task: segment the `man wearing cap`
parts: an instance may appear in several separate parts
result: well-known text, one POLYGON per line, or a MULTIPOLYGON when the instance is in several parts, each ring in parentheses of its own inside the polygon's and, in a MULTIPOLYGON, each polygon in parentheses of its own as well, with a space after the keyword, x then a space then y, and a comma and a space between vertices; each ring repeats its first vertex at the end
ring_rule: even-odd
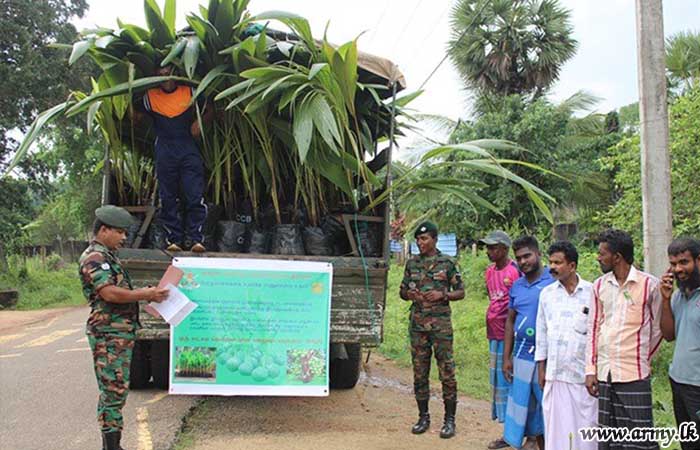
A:
POLYGON ((430 222, 423 222, 416 230, 414 234, 420 254, 412 257, 407 263, 400 289, 400 295, 402 299, 411 301, 409 330, 414 377, 414 391, 419 411, 419 419, 412 429, 413 434, 422 434, 430 427, 429 405, 429 374, 432 354, 434 350, 442 386, 445 411, 444 423, 440 433, 440 438, 452 438, 455 433, 455 419, 457 399, 457 385, 455 375, 455 364, 453 354, 453 332, 452 328, 450 302, 464 298, 464 290, 460 273, 453 259, 436 249, 438 229, 436 225, 430 222))
MULTIPOLYGON (((490 356, 489 365, 489 377, 492 390, 492 418, 502 424, 505 422, 507 401, 510 384, 503 374, 502 368, 505 328, 510 297, 509 292, 514 283, 520 276, 520 272, 515 262, 509 258, 509 250, 511 246, 511 239, 504 231, 499 230, 491 232, 487 237, 480 240, 486 247, 488 258, 493 263, 486 268, 485 279, 489 302, 486 314, 487 335, 490 356)), ((502 436, 488 444, 488 449, 497 449, 509 447, 502 436)))
POLYGON ((84 296, 88 300, 91 310, 87 321, 86 332, 93 356, 94 368, 100 393, 97 409, 97 414, 102 433, 103 450, 121 450, 120 442, 123 425, 122 409, 127 397, 129 382, 129 373, 136 329, 138 325, 138 302, 142 300, 160 302, 167 298, 168 289, 148 287, 134 290, 129 277, 114 252, 122 245, 127 235, 127 229, 133 222, 132 216, 124 209, 112 205, 108 205, 97 209, 93 230, 94 238, 80 257, 79 268, 84 296))

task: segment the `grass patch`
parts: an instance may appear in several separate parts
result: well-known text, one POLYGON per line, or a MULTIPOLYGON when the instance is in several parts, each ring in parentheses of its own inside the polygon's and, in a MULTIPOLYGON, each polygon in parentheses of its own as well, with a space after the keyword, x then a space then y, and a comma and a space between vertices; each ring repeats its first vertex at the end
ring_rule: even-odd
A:
MULTIPOLYGON (((460 257, 460 268, 465 286, 466 295, 464 300, 452 303, 452 321, 455 334, 454 351, 457 369, 457 379, 459 391, 473 398, 490 401, 491 395, 488 374, 489 357, 485 318, 488 301, 483 275, 488 262, 485 255, 474 257, 469 253, 460 257)), ((402 300, 399 296, 399 288, 404 268, 393 263, 390 269, 384 325, 384 341, 379 350, 382 354, 395 360, 404 367, 410 367, 411 363, 408 329, 409 302, 402 300)), ((653 362, 652 381, 655 425, 666 427, 675 426, 672 405, 672 399, 668 375, 668 368, 673 352, 673 344, 664 341, 659 353, 653 362)), ((592 281, 600 275, 594 252, 583 252, 580 256, 580 272, 583 278, 592 281)), ((439 386, 437 369, 433 359, 431 374, 431 386, 439 386)))
POLYGON ((20 291, 16 310, 32 310, 55 307, 85 305, 86 301, 82 294, 81 285, 78 273, 78 265, 74 263, 63 263, 58 256, 52 255, 44 262, 39 258, 29 258, 11 257, 10 262, 10 270, 6 273, 0 273, 0 289, 15 289, 20 291))
POLYGON ((188 450, 194 447, 196 439, 196 430, 201 429, 204 425, 211 410, 211 398, 204 398, 195 405, 183 419, 182 426, 176 436, 172 449, 175 450, 188 450))

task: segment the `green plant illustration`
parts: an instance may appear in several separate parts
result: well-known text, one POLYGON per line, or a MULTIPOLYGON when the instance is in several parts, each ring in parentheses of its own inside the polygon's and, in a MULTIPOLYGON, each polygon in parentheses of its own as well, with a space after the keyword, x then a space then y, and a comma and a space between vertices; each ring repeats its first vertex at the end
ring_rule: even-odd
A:
POLYGON ((204 347, 178 347, 176 357, 175 377, 216 378, 216 349, 204 347))

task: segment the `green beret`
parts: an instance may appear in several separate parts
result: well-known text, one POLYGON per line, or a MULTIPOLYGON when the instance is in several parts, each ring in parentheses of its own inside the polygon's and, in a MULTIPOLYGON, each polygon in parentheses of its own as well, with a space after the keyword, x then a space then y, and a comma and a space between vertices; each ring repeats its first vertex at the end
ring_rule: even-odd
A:
POLYGON ((116 228, 123 228, 125 229, 131 226, 135 221, 129 212, 122 208, 112 205, 105 205, 95 210, 95 217, 106 225, 116 228))
POLYGON ((433 223, 429 221, 425 221, 419 225, 415 231, 414 236, 416 238, 421 234, 433 232, 436 234, 438 233, 438 226, 433 223))

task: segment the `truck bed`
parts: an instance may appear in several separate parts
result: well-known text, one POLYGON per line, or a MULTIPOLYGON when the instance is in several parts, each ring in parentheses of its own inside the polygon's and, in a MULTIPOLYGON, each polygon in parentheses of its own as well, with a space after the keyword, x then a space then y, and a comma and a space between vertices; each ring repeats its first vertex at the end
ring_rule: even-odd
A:
MULTIPOLYGON (((252 254, 232 253, 202 253, 180 252, 176 255, 181 257, 226 258, 237 258, 274 260, 331 262, 334 268, 332 293, 330 338, 332 343, 360 343, 366 346, 376 346, 381 343, 383 330, 382 324, 385 305, 388 269, 384 258, 335 257, 252 254)), ((147 249, 120 249, 119 257, 130 276, 135 287, 157 284, 172 259, 164 251, 147 249)), ((167 338, 169 334, 169 326, 161 319, 157 319, 144 312, 141 315, 142 328, 138 333, 138 339, 146 340, 167 338)))

